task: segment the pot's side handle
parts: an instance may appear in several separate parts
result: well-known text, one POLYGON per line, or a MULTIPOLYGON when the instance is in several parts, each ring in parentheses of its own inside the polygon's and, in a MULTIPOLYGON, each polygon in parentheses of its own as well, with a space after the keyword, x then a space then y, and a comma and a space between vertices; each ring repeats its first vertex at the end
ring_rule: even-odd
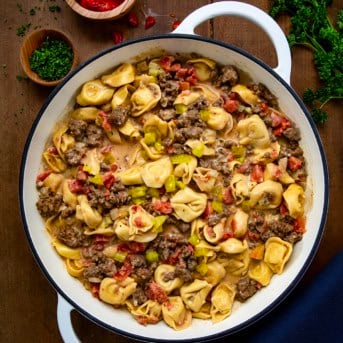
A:
POLYGON ((57 317, 58 327, 63 340, 66 343, 80 343, 80 341, 76 335, 72 326, 71 318, 70 316, 73 309, 73 307, 59 294, 58 293, 57 315, 57 317))
POLYGON ((199 8, 186 17, 176 29, 172 33, 180 33, 195 34, 194 30, 198 25, 207 20, 218 16, 227 15, 238 16, 250 20, 262 28, 270 38, 275 47, 278 61, 278 66, 273 70, 276 72, 289 84, 290 83, 291 63, 291 55, 289 46, 285 35, 279 25, 264 11, 254 6, 245 3, 234 1, 222 1, 220 2, 212 3, 199 8))

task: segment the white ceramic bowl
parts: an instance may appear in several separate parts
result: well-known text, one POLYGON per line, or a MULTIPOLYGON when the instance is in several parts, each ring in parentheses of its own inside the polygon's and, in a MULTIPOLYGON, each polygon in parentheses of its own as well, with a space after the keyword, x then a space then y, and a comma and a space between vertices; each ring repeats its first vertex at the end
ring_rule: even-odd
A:
POLYGON ((27 141, 22 161, 20 180, 20 203, 24 227, 34 255, 45 274, 59 294, 58 319, 62 337, 69 343, 78 341, 72 330, 68 314, 71 309, 71 305, 88 318, 101 326, 130 337, 151 341, 194 341, 199 342, 235 332, 253 323, 271 310, 285 298, 300 280, 311 262, 318 247, 323 232, 328 204, 328 173, 322 145, 316 127, 302 102, 288 83, 290 74, 290 53, 286 39, 278 25, 262 11, 244 3, 232 2, 219 2, 200 8, 184 20, 175 33, 130 41, 100 53, 81 65, 53 91, 40 111, 33 125, 27 141), (42 220, 36 208, 37 192, 35 186, 35 178, 40 166, 44 145, 56 121, 60 119, 72 105, 75 96, 83 83, 100 75, 122 62, 135 61, 136 56, 148 55, 161 50, 173 53, 189 53, 194 52, 213 59, 223 64, 232 64, 249 73, 253 80, 262 82, 278 97, 280 107, 301 130, 302 138, 301 143, 307 163, 309 178, 313 192, 313 203, 307 214, 307 231, 302 241, 296 244, 292 258, 287 265, 283 274, 273 278, 269 286, 261 290, 245 303, 235 306, 231 315, 222 322, 214 324, 210 321, 193 320, 191 327, 183 331, 174 331, 161 322, 156 325, 140 326, 127 311, 116 310, 92 297, 83 287, 79 281, 69 276, 61 259, 51 247, 49 234, 45 230, 42 220), (275 71, 256 58, 236 47, 230 45, 193 35, 194 28, 203 20, 222 14, 241 15, 258 23, 268 34, 276 46, 279 64, 275 71), (177 34, 185 31, 191 34, 177 34))

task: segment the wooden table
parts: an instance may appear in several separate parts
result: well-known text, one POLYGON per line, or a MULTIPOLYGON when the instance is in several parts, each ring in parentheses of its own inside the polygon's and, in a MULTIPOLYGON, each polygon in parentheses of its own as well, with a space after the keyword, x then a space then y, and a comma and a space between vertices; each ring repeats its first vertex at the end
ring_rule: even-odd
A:
MULTIPOLYGON (((129 28, 125 18, 115 22, 99 23, 87 21, 70 10, 63 0, 19 0, 17 1, 1 1, 0 7, 1 19, 0 42, 0 76, 1 82, 0 103, 1 115, 0 136, 0 169, 1 181, 0 216, 1 220, 0 235, 1 239, 0 258, 0 342, 61 342, 56 320, 56 293, 38 267, 31 253, 21 222, 18 204, 18 187, 19 167, 24 144, 31 125, 44 101, 52 89, 44 88, 26 80, 20 80, 23 73, 19 61, 19 49, 23 38, 16 35, 17 28, 31 22, 29 32, 38 27, 62 29, 71 35, 79 52, 80 62, 84 61, 99 51, 113 45, 112 32, 118 30, 123 31, 126 40, 143 36, 171 31, 171 24, 176 19, 182 19, 196 8, 214 1, 200 0, 192 0, 182 1, 138 0, 134 9, 139 15, 140 23, 139 28, 129 28), (148 30, 144 29, 143 19, 145 14, 153 14, 157 21, 156 25, 148 30), (61 8, 60 12, 50 12, 49 6, 57 5, 61 8), (35 8, 35 15, 30 15, 31 8, 35 8)), ((342 126, 343 127, 342 103, 331 103, 327 108, 331 114, 328 123, 319 129, 325 148, 331 175, 330 188, 330 205, 325 233, 318 252, 301 285, 310 281, 335 254, 343 248, 343 231, 341 225, 343 194, 343 162, 342 126)), ((235 44, 254 54, 272 66, 276 66, 276 57, 270 41, 262 31, 246 21, 221 17, 203 24, 196 30, 199 34, 235 44)), ((307 86, 315 87, 319 84, 313 67, 311 52, 305 49, 298 48, 293 51, 292 85, 300 95, 307 86)), ((74 326, 82 342, 128 342, 132 341, 100 328, 75 312, 73 319, 74 326)), ((244 1, 253 4, 267 11, 269 1, 244 1)), ((343 3, 339 0, 335 0, 330 13, 334 14, 343 3)), ((279 23, 287 31, 288 23, 286 18, 280 18, 279 23)))

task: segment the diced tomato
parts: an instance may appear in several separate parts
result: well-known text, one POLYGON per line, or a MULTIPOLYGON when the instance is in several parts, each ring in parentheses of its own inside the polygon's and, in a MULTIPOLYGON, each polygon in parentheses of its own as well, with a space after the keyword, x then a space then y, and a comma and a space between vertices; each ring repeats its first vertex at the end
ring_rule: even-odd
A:
POLYGON ((157 200, 153 202, 153 209, 159 212, 164 214, 168 214, 172 213, 173 210, 170 202, 158 200, 157 200))
POLYGON ((52 146, 53 147, 50 147, 47 149, 47 153, 48 151, 49 153, 54 155, 58 155, 58 149, 57 151, 56 147, 52 146))
POLYGON ((147 16, 145 22, 145 29, 148 29, 156 24, 156 21, 154 17, 152 16, 147 16))
POLYGON ((41 182, 45 180, 52 172, 49 168, 48 170, 45 170, 37 175, 36 180, 36 182, 41 182))
POLYGON ((293 156, 291 156, 288 158, 288 162, 287 165, 290 170, 294 172, 295 171, 296 171, 302 167, 303 162, 299 159, 293 156))
POLYGON ((221 240, 224 241, 228 239, 233 237, 234 236, 233 232, 227 229, 226 229, 221 240))
POLYGON ((146 247, 144 243, 136 242, 133 241, 128 244, 126 243, 122 243, 117 245, 117 250, 123 252, 124 252, 135 253, 133 254, 144 252, 146 247))
POLYGON ((176 59, 172 56, 163 56, 160 60, 160 65, 164 70, 168 72, 169 71, 170 71, 171 66, 172 62, 176 59))
POLYGON ((213 213, 213 208, 212 210, 211 201, 210 203, 208 200, 207 205, 203 213, 202 217, 206 220, 207 220, 209 216, 213 213))
POLYGON ((128 16, 128 22, 131 27, 137 27, 139 24, 138 18, 136 14, 137 13, 131 12, 130 12, 128 16))
POLYGON ((248 229, 247 235, 249 239, 255 241, 259 240, 260 236, 260 235, 249 230, 248 229))
POLYGON ((96 234, 98 235, 95 235, 94 242, 97 243, 108 243, 110 239, 110 237, 100 234, 96 234))
POLYGON ((182 90, 186 90, 190 89, 190 83, 186 81, 180 81, 179 84, 181 90, 184 91, 182 90))
POLYGON ((68 182, 68 186, 69 190, 73 193, 85 193, 84 190, 84 184, 83 182, 79 180, 73 179, 68 182))
POLYGON ((99 111, 99 116, 103 119, 102 126, 103 127, 105 131, 110 131, 112 129, 111 125, 108 121, 108 115, 107 113, 103 111, 99 111))
POLYGON ((148 298, 162 304, 168 300, 168 297, 166 293, 158 283, 154 282, 150 282, 146 290, 146 294, 148 298))
POLYGON ((112 145, 109 144, 107 145, 103 147, 102 147, 100 151, 102 155, 105 155, 109 153, 109 151, 110 153, 112 149, 112 145))
POLYGON ((121 281, 125 279, 132 273, 133 269, 133 268, 130 262, 126 260, 125 260, 123 264, 119 270, 114 274, 114 278, 118 280, 119 281, 121 281))
POLYGON ((94 296, 92 297, 99 298, 99 293, 100 285, 97 283, 91 283, 90 288, 91 294, 94 296))
POLYGON ((231 221, 231 227, 233 231, 234 233, 237 228, 237 221, 233 218, 231 221))
POLYGON ((280 136, 287 128, 291 127, 291 125, 290 121, 286 118, 285 117, 281 117, 281 123, 273 130, 273 134, 276 136, 280 136))
POLYGON ((142 219, 142 217, 135 217, 134 222, 135 225, 139 228, 143 227, 144 225, 142 219))
POLYGON ((181 64, 179 63, 175 63, 171 66, 170 71, 177 72, 181 69, 181 64))
POLYGON ((260 105, 260 106, 262 110, 262 112, 267 113, 269 109, 269 106, 264 102, 263 101, 260 105))
POLYGON ((230 151, 227 156, 227 161, 230 162, 234 160, 234 157, 231 151, 230 151))
POLYGON ((115 181, 115 176, 111 173, 113 172, 108 172, 103 175, 103 182, 104 186, 108 189, 110 189, 112 185, 113 185, 115 181))
POLYGON ((259 182, 263 182, 264 178, 264 170, 263 166, 257 164, 253 166, 252 171, 250 175, 250 177, 251 181, 261 183, 259 182))
POLYGON ((82 170, 83 167, 82 167, 77 171, 76 178, 76 179, 83 182, 87 180, 88 176, 88 173, 82 170))
POLYGON ((240 104, 238 100, 234 100, 229 98, 225 101, 224 108, 225 110, 230 113, 236 112, 239 107, 240 104))
POLYGON ((279 179, 283 173, 283 170, 282 172, 281 168, 278 167, 274 169, 276 170, 272 172, 274 173, 272 174, 274 178, 275 177, 277 179, 279 179))
POLYGON ((179 255, 181 254, 181 250, 179 247, 175 252, 168 256, 168 257, 166 261, 167 264, 175 265, 177 264, 179 260, 179 255))
POLYGON ((172 24, 172 30, 175 30, 181 23, 181 21, 179 20, 175 20, 172 24))
POLYGON ((242 173, 243 174, 247 172, 250 167, 250 162, 247 162, 243 164, 238 167, 237 170, 238 173, 242 173))
POLYGON ((193 85, 197 84, 198 80, 195 74, 193 74, 189 76, 186 78, 186 81, 190 83, 192 85, 193 85))
POLYGON ((289 212, 287 207, 284 202, 282 202, 279 209, 281 215, 284 216, 288 214, 289 212))
POLYGON ((118 165, 115 163, 114 162, 111 166, 111 171, 114 172, 118 169, 118 165))
POLYGON ((301 218, 297 218, 294 223, 294 231, 298 233, 302 234, 306 232, 306 226, 305 228, 306 221, 304 217, 299 217, 301 218))
POLYGON ((271 119, 272 121, 271 126, 274 128, 279 127, 277 126, 281 125, 282 121, 282 117, 275 113, 276 112, 271 112, 271 119))
POLYGON ((176 74, 178 78, 184 78, 186 77, 188 73, 188 69, 186 68, 180 68, 178 69, 176 74))
POLYGON ((233 203, 234 201, 234 199, 231 188, 230 187, 226 187, 228 188, 224 189, 223 196, 223 200, 224 204, 229 205, 233 203))

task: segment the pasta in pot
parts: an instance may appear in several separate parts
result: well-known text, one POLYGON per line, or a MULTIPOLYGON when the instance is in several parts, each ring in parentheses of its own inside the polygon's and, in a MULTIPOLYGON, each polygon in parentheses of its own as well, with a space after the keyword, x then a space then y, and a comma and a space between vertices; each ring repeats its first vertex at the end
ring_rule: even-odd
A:
POLYGON ((306 160, 302 152, 299 130, 277 107, 276 99, 264 85, 254 83, 232 65, 223 66, 204 56, 165 55, 142 61, 113 65, 112 71, 86 82, 76 91, 75 105, 57 125, 42 154, 42 169, 36 179, 38 193, 37 208, 43 219, 54 249, 64 262, 67 275, 76 278, 101 301, 117 308, 126 308, 141 325, 163 322, 174 330, 184 330, 191 326, 193 318, 218 322, 229 317, 232 311, 239 311, 234 302, 244 302, 263 287, 267 287, 283 272, 292 254, 294 246, 306 233, 306 160))

